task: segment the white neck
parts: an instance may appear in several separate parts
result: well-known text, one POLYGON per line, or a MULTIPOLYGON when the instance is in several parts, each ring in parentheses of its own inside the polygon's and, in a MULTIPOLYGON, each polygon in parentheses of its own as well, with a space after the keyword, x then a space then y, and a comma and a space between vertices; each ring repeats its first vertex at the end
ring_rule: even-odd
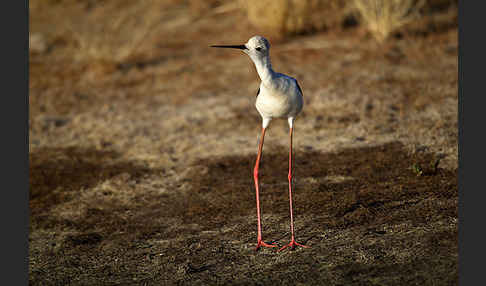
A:
POLYGON ((270 59, 269 57, 259 57, 261 58, 252 59, 255 65, 257 71, 261 80, 262 80, 263 84, 267 86, 270 86, 275 73, 272 68, 271 64, 270 59))

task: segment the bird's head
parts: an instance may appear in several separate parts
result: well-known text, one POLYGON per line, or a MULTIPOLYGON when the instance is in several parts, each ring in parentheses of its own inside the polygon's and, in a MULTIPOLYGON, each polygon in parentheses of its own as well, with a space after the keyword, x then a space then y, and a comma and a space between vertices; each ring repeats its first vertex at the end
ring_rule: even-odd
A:
POLYGON ((261 36, 256 35, 249 39, 248 42, 242 45, 213 45, 210 47, 223 48, 231 48, 240 49, 248 55, 254 61, 264 58, 269 56, 270 45, 269 41, 265 38, 261 36))

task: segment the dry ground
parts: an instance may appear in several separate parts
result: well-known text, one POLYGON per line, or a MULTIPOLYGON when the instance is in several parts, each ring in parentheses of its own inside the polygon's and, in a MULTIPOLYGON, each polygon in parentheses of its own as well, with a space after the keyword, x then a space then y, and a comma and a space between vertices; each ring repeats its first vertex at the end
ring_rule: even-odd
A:
MULTIPOLYGON (((453 27, 394 37, 380 47, 359 28, 308 34, 272 42, 271 54, 274 68, 297 78, 304 91, 305 107, 295 124, 295 212, 297 239, 312 247, 277 253, 272 248, 256 252, 256 220, 252 174, 261 120, 253 105, 258 84, 257 75, 249 59, 240 52, 207 48, 211 44, 240 44, 259 31, 249 25, 244 14, 232 8, 194 18, 189 6, 173 1, 162 8, 158 28, 143 41, 132 56, 124 58, 86 50, 79 37, 88 37, 75 29, 99 14, 91 1, 81 1, 68 10, 63 1, 53 1, 49 11, 31 7, 31 35, 37 37, 30 56, 30 120, 29 124, 30 192, 29 272, 31 285, 297 285, 457 285, 458 270, 457 215, 457 69, 457 29, 453 27), (68 20, 72 24, 70 32, 62 30, 68 20)), ((286 121, 274 121, 267 133, 261 170, 264 239, 283 245, 289 241, 289 224, 286 164, 288 143, 286 121)), ((91 37, 111 37, 97 33, 91 37)))

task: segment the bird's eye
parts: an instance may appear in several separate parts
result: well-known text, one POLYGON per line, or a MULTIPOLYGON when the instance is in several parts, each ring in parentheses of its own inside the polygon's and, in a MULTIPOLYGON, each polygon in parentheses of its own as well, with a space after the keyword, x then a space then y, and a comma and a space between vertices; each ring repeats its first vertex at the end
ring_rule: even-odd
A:
POLYGON ((263 48, 260 47, 255 48, 257 51, 259 51, 263 48))

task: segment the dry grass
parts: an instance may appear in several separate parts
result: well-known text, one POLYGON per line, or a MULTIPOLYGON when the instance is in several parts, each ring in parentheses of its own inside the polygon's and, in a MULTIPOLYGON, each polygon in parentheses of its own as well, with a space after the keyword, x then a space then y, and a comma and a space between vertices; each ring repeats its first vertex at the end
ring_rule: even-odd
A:
POLYGON ((89 13, 86 18, 73 18, 68 23, 68 28, 74 38, 77 45, 78 51, 75 55, 78 59, 82 59, 122 62, 131 56, 145 39, 155 30, 160 22, 161 10, 158 1, 148 0, 134 2, 132 1, 115 1, 105 2, 98 7, 93 13, 89 13))
MULTIPOLYGON (((220 284, 261 285, 301 284, 306 285, 456 285, 457 274, 457 28, 423 37, 389 38, 390 50, 376 50, 374 39, 357 37, 359 30, 311 34, 279 43, 272 41, 272 58, 276 70, 297 77, 305 94, 305 107, 298 119, 295 140, 295 216, 297 239, 313 248, 279 253, 266 249, 255 254, 256 224, 252 170, 261 120, 253 104, 259 81, 251 62, 244 54, 207 48, 211 44, 239 43, 258 32, 246 22, 246 15, 234 8, 237 2, 211 6, 195 1, 174 0, 137 2, 150 12, 124 1, 39 0, 31 3, 31 32, 37 36, 37 52, 31 52, 29 71, 29 159, 30 173, 29 285, 216 285, 220 284), (81 36, 88 46, 112 45, 114 54, 104 53, 103 61, 133 56, 106 73, 95 73, 93 66, 71 60, 75 58, 90 62, 100 54, 79 50, 77 37, 81 36), (118 25, 123 31, 115 31, 112 21, 127 13, 135 16, 124 18, 128 26, 118 25), (127 40, 129 32, 140 38, 144 31, 150 31, 138 46, 127 40), (164 21, 152 30, 144 21, 146 15, 164 21), (99 35, 103 24, 110 31, 113 35, 99 35), (70 34, 65 31, 66 22, 74 23, 70 34), (418 166, 422 172, 418 177, 411 167, 418 166), (132 53, 118 51, 133 45, 132 53), (428 166, 442 158, 436 169, 428 166)), ((283 245, 289 241, 288 197, 286 169, 288 130, 285 120, 274 120, 266 138, 261 173, 264 238, 283 245)), ((313 16, 328 10, 315 10, 313 16)))
POLYGON ((223 13, 238 9, 238 2, 214 0, 207 1, 195 0, 186 1, 182 0, 175 0, 161 1, 151 0, 131 1, 127 0, 109 1, 82 1, 66 0, 61 3, 36 1, 30 5, 30 33, 33 39, 31 49, 32 53, 49 50, 41 45, 45 45, 57 48, 57 58, 68 58, 80 62, 84 62, 108 64, 118 64, 142 57, 148 58, 152 57, 158 41, 168 41, 164 38, 170 37, 175 29, 183 25, 194 22, 199 18, 219 13, 223 13), (67 47, 62 51, 66 53, 59 53, 60 46, 67 47), (60 19, 58 15, 64 15, 60 19))
POLYGON ((359 14, 360 17, 369 30, 378 42, 383 42, 388 37, 390 33, 417 18, 419 14, 419 10, 425 5, 426 0, 353 0, 353 5, 359 14))
MULTIPOLYGON (((451 0, 357 0, 349 1, 335 0, 239 0, 240 5, 246 12, 250 23, 265 33, 271 33, 282 37, 295 34, 303 34, 318 31, 337 30, 357 25, 356 19, 361 17, 361 21, 379 41, 383 41, 392 32, 413 20, 421 19, 419 16, 441 14, 450 7, 455 6, 457 1, 451 0)), ((450 18, 445 22, 451 22, 450 18)))
POLYGON ((349 10, 346 1, 336 0, 245 0, 241 0, 242 6, 247 11, 248 19, 252 24, 266 32, 270 32, 281 36, 304 33, 316 30, 324 30, 340 22, 349 14, 349 10))

